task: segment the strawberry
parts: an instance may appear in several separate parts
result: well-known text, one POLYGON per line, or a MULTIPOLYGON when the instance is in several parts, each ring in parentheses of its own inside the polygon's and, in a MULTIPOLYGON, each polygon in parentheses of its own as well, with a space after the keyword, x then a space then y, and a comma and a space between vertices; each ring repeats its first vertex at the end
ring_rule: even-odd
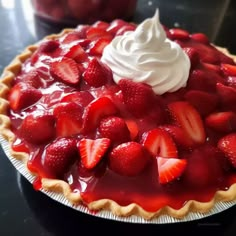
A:
POLYGON ((219 132, 227 133, 231 132, 236 131, 236 115, 234 112, 230 111, 226 112, 219 112, 213 113, 206 117, 205 122, 207 126, 219 132))
POLYGON ((40 77, 38 71, 36 69, 32 69, 32 70, 28 72, 17 77, 16 78, 16 83, 21 82, 23 82, 35 88, 38 88, 43 87, 43 82, 40 77))
POLYGON ((200 43, 205 44, 209 44, 209 40, 207 36, 205 34, 201 33, 196 33, 191 35, 190 34, 191 39, 192 39, 200 43))
POLYGON ((132 141, 133 139, 133 141, 138 137, 139 133, 139 129, 138 125, 136 121, 132 119, 125 119, 126 124, 130 133, 130 137, 132 141))
POLYGON ((234 107, 236 102, 236 88, 235 88, 221 84, 222 83, 217 83, 216 85, 216 89, 218 94, 220 98, 220 101, 223 106, 230 107, 234 107))
POLYGON ((218 142, 217 147, 223 152, 230 162, 235 169, 236 167, 236 133, 231 133, 221 138, 218 142))
POLYGON ((120 28, 116 33, 116 36, 123 35, 125 32, 130 31, 134 31, 136 28, 137 27, 133 24, 127 24, 129 25, 125 25, 120 28))
MULTIPOLYGON (((85 32, 84 34, 83 32, 84 35, 82 35, 83 37, 81 37, 81 36, 81 32, 80 34, 78 31, 78 30, 71 32, 70 32, 65 35, 62 41, 63 44, 68 44, 76 41, 81 39, 82 38, 86 37, 85 36, 85 32)), ((86 29, 82 29, 86 31, 88 28, 84 28, 86 29)))
POLYGON ((89 63, 83 75, 84 80, 91 86, 94 87, 99 87, 105 85, 107 82, 112 80, 112 74, 110 70, 101 62, 99 61, 95 58, 93 58, 89 63))
POLYGON ((109 138, 112 142, 117 144, 129 141, 130 139, 130 133, 125 121, 122 118, 114 116, 110 116, 101 120, 99 127, 99 131, 102 137, 107 138, 109 138))
POLYGON ((213 112, 216 108, 218 104, 219 100, 218 96, 212 93, 204 92, 206 91, 194 90, 190 90, 184 96, 187 101, 196 108, 199 113, 203 116, 205 116, 213 112))
POLYGON ((173 140, 168 132, 163 129, 159 128, 158 128, 151 130, 143 134, 142 139, 142 143, 147 150, 155 157, 155 156, 168 157, 168 158, 173 157, 177 157, 178 154, 176 146, 173 140))
POLYGON ((44 154, 44 158, 42 158, 43 164, 50 172, 54 177, 58 178, 62 178, 64 174, 68 171, 69 167, 78 159, 78 153, 76 144, 76 140, 71 138, 60 138, 58 139, 57 139, 46 147, 44 154))
POLYGON ((104 156, 110 145, 110 139, 106 138, 94 139, 96 140, 89 139, 85 139, 84 137, 79 143, 79 150, 81 158, 81 161, 84 167, 85 167, 88 169, 93 169, 100 161, 104 156))
POLYGON ((138 117, 145 114, 151 108, 153 103, 155 100, 155 95, 152 89, 149 85, 142 83, 133 82, 132 80, 126 79, 121 79, 118 84, 120 87, 123 95, 123 99, 125 104, 126 105, 128 110, 134 115, 138 117))
POLYGON ((188 40, 189 38, 189 33, 186 31, 182 29, 176 28, 172 29, 170 29, 169 32, 170 39, 174 40, 178 39, 176 40, 188 40))
POLYGON ((122 20, 118 19, 114 20, 113 20, 110 25, 107 29, 107 31, 111 33, 112 35, 116 35, 116 34, 118 31, 120 29, 124 26, 128 24, 128 23, 122 20))
POLYGON ((26 141, 33 144, 41 144, 46 143, 55 137, 55 118, 54 116, 50 114, 46 114, 42 112, 37 112, 39 113, 33 113, 26 116, 21 125, 19 128, 19 135, 26 141))
POLYGON ((199 144, 204 143, 206 138, 203 122, 200 115, 197 111, 190 103, 183 101, 178 101, 180 102, 175 102, 168 104, 168 108, 172 117, 176 124, 180 126, 184 131, 189 138, 195 142, 193 143, 199 144))
POLYGON ((121 175, 130 176, 135 176, 139 174, 144 170, 148 163, 150 159, 142 145, 136 142, 126 142, 128 143, 123 143, 115 147, 111 152, 109 156, 109 165, 110 169, 117 173, 121 175))
POLYGON ((104 38, 110 40, 111 40, 113 36, 108 31, 95 27, 91 27, 86 31, 86 35, 87 39, 92 40, 93 40, 93 41, 98 39, 100 38, 104 38))
POLYGON ((103 117, 115 115, 118 111, 116 107, 112 101, 107 97, 102 97, 93 101, 86 107, 83 115, 84 125, 84 131, 87 132, 92 130, 96 128, 100 122, 103 117))
POLYGON ((195 68, 199 63, 200 62, 200 58, 198 53, 194 48, 190 47, 187 47, 183 48, 183 49, 188 56, 190 60, 191 64, 191 69, 195 68))
POLYGON ((77 44, 75 46, 74 44, 64 56, 70 58, 74 59, 77 63, 79 63, 83 62, 87 59, 87 55, 85 51, 84 50, 81 45, 77 44))
POLYGON ((222 74, 221 69, 219 65, 209 64, 211 63, 206 63, 202 62, 202 66, 206 69, 205 70, 209 71, 213 71, 213 72, 218 74, 221 75, 222 74))
POLYGON ((221 69, 224 73, 225 75, 230 76, 236 76, 236 65, 234 65, 222 63, 221 65, 221 69))
POLYGON ((42 96, 42 94, 40 90, 38 90, 30 85, 23 82, 19 82, 12 87, 9 93, 8 98, 10 106, 10 108, 14 111, 18 111, 22 109, 26 108, 32 105, 38 101, 42 96))
POLYGON ((111 25, 109 23, 102 21, 97 21, 91 26, 97 28, 104 30, 105 30, 111 25))
POLYGON ((159 183, 162 184, 166 184, 174 180, 175 180, 181 176, 185 170, 187 165, 187 161, 184 159, 171 158, 157 157, 158 173, 159 183))
POLYGON ((60 103, 54 108, 53 113, 57 119, 56 124, 57 137, 58 136, 62 136, 62 137, 74 135, 80 133, 82 129, 82 118, 83 108, 79 105, 73 102, 69 102, 71 103, 60 103))
POLYGON ((103 50, 111 41, 111 39, 101 38, 97 40, 96 40, 90 48, 89 50, 89 54, 94 55, 101 56, 103 52, 103 50))
POLYGON ((66 102, 74 102, 78 104, 82 107, 86 107, 94 98, 92 94, 90 92, 86 91, 79 91, 77 92, 69 93, 69 94, 62 98, 61 102, 63 103, 66 102))
POLYGON ((50 65, 50 69, 51 75, 55 78, 67 83, 74 85, 74 84, 78 84, 80 79, 80 72, 78 68, 77 64, 73 59, 64 57, 64 58, 59 59, 61 60, 52 61, 50 65))
POLYGON ((193 146, 193 141, 186 136, 184 130, 181 128, 175 125, 163 125, 158 128, 160 128, 166 131, 170 134, 174 141, 179 147, 183 148, 187 148, 187 149, 193 146))

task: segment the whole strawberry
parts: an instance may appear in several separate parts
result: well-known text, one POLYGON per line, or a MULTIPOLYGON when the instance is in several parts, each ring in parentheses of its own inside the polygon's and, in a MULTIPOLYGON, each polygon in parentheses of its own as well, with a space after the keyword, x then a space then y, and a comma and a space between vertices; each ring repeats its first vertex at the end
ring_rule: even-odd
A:
POLYGON ((59 178, 63 176, 68 169, 74 162, 78 157, 77 144, 76 140, 72 138, 59 138, 52 143, 47 146, 45 151, 43 160, 43 164, 49 171, 53 176, 59 178))

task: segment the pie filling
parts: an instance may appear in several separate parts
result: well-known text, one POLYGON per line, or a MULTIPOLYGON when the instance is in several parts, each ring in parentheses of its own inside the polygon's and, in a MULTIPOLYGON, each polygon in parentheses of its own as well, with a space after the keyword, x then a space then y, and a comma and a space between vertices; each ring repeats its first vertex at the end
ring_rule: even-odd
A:
POLYGON ((73 191, 81 194, 83 202, 87 204, 100 199, 110 199, 123 206, 135 203, 151 213, 167 206, 180 210, 189 200, 209 202, 218 190, 226 190, 236 182, 236 116, 235 112, 236 92, 236 66, 233 60, 212 46, 205 35, 200 33, 192 34, 180 29, 164 29, 168 38, 179 45, 188 57, 191 65, 186 86, 171 92, 156 95, 149 85, 126 78, 121 78, 117 84, 114 80, 112 68, 102 59, 103 51, 117 35, 122 36, 128 31, 134 31, 137 26, 117 19, 111 23, 98 22, 91 26, 80 26, 59 38, 43 41, 33 55, 23 63, 20 73, 14 78, 8 98, 10 106, 9 113, 11 128, 16 137, 11 149, 17 152, 26 152, 30 155, 27 164, 29 170, 41 178, 61 179, 67 182, 73 191))

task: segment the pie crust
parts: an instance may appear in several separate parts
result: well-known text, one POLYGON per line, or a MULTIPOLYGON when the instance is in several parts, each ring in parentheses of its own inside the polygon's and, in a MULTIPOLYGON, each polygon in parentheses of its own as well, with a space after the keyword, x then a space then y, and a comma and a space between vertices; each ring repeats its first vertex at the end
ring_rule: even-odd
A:
MULTIPOLYGON (((175 218, 181 219, 190 212, 196 212, 205 213, 209 211, 217 201, 228 202, 236 199, 236 182, 226 191, 217 191, 211 201, 207 202, 200 202, 193 200, 189 200, 182 208, 177 210, 170 207, 166 206, 155 212, 149 212, 145 210, 140 206, 134 203, 127 206, 121 206, 114 201, 109 199, 103 199, 91 202, 87 206, 89 210, 96 211, 102 210, 102 209, 110 211, 115 215, 125 217, 132 215, 140 216, 147 220, 150 220, 163 214, 166 214, 175 218)), ((0 133, 10 144, 14 141, 15 135, 10 129, 11 123, 10 119, 7 115, 8 106, 7 95, 10 89, 12 80, 16 74, 17 75, 21 68, 23 62, 31 56, 34 51, 38 48, 38 43, 27 47, 20 55, 16 56, 12 62, 4 69, 0 84, 0 133)), ((83 200, 79 193, 73 192, 70 188, 69 184, 62 180, 42 178, 42 188, 49 191, 62 193, 73 205, 82 204, 83 200)), ((26 164, 28 157, 28 153, 16 152, 11 149, 11 155, 16 159, 21 161, 26 164)), ((61 33, 48 36, 44 39, 56 39, 73 30, 71 29, 64 29, 61 33)), ((236 62, 236 56, 230 54, 226 48, 217 47, 217 49, 229 56, 236 62)), ((34 175, 36 174, 32 173, 30 174, 34 175)))

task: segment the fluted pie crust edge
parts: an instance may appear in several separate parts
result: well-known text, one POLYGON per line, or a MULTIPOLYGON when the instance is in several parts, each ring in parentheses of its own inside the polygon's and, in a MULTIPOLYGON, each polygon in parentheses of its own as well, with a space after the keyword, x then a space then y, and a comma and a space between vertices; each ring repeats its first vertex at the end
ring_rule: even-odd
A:
MULTIPOLYGON (((189 200, 182 208, 177 210, 170 207, 166 206, 155 212, 149 212, 145 210, 140 206, 134 203, 127 206, 121 206, 114 201, 109 199, 103 199, 91 202, 87 206, 89 210, 105 210, 112 211, 113 215, 125 217, 132 215, 140 216, 147 220, 149 220, 164 214, 180 219, 187 215, 188 213, 193 212, 207 213, 211 210, 215 203, 219 201, 224 202, 236 200, 236 182, 227 191, 217 191, 211 201, 207 202, 200 202, 193 200, 189 200)), ((1 77, 0 86, 0 134, 10 143, 10 148, 15 137, 14 133, 10 130, 11 124, 10 118, 7 115, 9 104, 7 97, 9 91, 11 87, 11 83, 14 78, 19 72, 23 63, 29 58, 38 47, 38 43, 27 47, 22 53, 15 57, 11 63, 5 68, 1 77)), ((49 191, 61 193, 73 204, 77 205, 84 202, 79 193, 72 192, 68 183, 62 180, 43 178, 42 181, 42 188, 49 191)), ((16 152, 11 149, 11 153, 12 157, 24 163, 27 169, 26 163, 28 159, 28 153, 16 152)), ((44 39, 56 39, 73 30, 74 29, 65 29, 60 34, 56 34, 45 37, 44 39)), ((230 54, 226 48, 217 47, 217 49, 234 59, 236 62, 236 56, 230 54)), ((34 175, 36 174, 32 173, 30 174, 34 175)))

